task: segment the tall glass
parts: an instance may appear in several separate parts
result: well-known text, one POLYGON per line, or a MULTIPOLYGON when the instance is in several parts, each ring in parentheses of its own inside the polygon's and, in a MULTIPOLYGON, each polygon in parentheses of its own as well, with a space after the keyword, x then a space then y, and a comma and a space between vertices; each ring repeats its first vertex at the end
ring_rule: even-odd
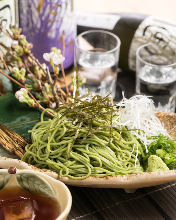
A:
POLYGON ((175 103, 176 87, 176 55, 174 51, 172 52, 166 48, 161 46, 149 43, 138 48, 137 52, 136 81, 136 93, 146 95, 151 96, 158 111, 162 111, 169 112, 175 112, 176 102, 175 103))
POLYGON ((85 83, 80 87, 80 95, 84 95, 87 94, 87 88, 93 95, 97 95, 105 96, 111 94, 113 98, 115 97, 116 87, 117 70, 119 57, 120 45, 120 39, 115 35, 111 33, 106 31, 96 30, 93 30, 84 32, 77 37, 75 45, 75 65, 78 69, 79 75, 85 83))

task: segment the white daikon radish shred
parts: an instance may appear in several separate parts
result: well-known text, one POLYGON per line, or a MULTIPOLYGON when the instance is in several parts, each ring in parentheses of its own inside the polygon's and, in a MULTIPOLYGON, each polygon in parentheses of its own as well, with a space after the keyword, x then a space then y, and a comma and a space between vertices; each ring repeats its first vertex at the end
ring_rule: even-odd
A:
POLYGON ((145 146, 146 150, 147 153, 148 151, 147 147, 152 141, 153 143, 153 140, 146 137, 157 136, 161 134, 165 136, 169 136, 167 132, 164 127, 160 121, 155 115, 156 110, 153 101, 149 97, 141 95, 137 95, 132 97, 129 99, 125 99, 127 98, 123 97, 123 100, 117 105, 121 107, 120 110, 120 115, 121 125, 126 126, 130 131, 131 129, 131 133, 141 140, 145 146))

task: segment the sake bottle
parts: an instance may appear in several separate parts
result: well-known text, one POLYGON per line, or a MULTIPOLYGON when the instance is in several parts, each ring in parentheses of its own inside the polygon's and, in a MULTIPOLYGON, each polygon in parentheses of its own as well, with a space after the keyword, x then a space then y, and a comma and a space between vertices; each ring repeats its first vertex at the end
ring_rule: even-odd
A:
MULTIPOLYGON (((11 39, 1 30, 9 30, 9 27, 10 25, 14 25, 18 26, 18 1, 16 0, 1 0, 0 3, 0 23, 1 27, 0 32, 0 43, 6 45, 6 46, 10 46, 11 44, 11 39)), ((12 85, 9 79, 0 74, 0 94, 3 94, 7 92, 11 92, 12 90, 12 85)), ((0 46, 0 53, 5 53, 5 52, 4 48, 0 46)))
MULTIPOLYGON (((10 25, 14 25, 18 26, 18 1, 16 0, 1 0, 0 3, 0 24, 3 30, 8 29, 10 25)), ((0 29, 0 42, 1 42, 7 45, 8 44, 10 43, 9 39, 0 29)))
POLYGON ((163 18, 154 16, 150 16, 141 14, 119 13, 120 14, 107 14, 77 13, 78 34, 84 31, 92 29, 101 29, 106 30, 112 32, 117 35, 118 35, 121 41, 121 46, 119 64, 120 68, 126 71, 136 71, 136 51, 138 47, 144 44, 149 43, 153 43, 158 44, 164 48, 166 48, 172 51, 176 51, 176 22, 163 18))
POLYGON ((76 25, 72 11, 72 4, 71 0, 46 0, 48 1, 42 0, 19 0, 19 9, 20 17, 19 22, 24 34, 29 42, 33 43, 33 49, 32 51, 37 58, 38 58, 41 63, 46 62, 43 58, 43 54, 50 52, 51 47, 57 47, 63 50, 63 37, 65 44, 65 50, 64 57, 65 55, 65 60, 63 64, 66 69, 73 64, 74 54, 74 42, 76 35, 76 25))

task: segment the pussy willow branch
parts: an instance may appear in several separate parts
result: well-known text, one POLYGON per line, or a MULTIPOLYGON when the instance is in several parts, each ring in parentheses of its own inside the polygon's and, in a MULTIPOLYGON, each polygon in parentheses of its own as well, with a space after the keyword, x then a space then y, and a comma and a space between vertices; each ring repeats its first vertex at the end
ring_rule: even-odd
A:
MULTIPOLYGON (((45 111, 45 108, 38 103, 38 102, 29 90, 23 85, 7 74, 0 69, 0 73, 2 74, 12 81, 18 85, 22 88, 25 88, 32 99, 35 101, 36 105, 40 110, 45 111)), ((54 117, 54 115, 50 112, 46 111, 46 113, 52 117, 54 117)))

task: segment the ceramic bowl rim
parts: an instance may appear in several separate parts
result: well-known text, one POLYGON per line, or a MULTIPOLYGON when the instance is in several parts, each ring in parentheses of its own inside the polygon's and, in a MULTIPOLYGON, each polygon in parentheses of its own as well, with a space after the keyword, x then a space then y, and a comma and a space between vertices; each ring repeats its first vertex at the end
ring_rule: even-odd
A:
MULTIPOLYGON (((15 173, 19 174, 22 173, 26 173, 35 174, 50 180, 52 182, 56 184, 60 187, 61 185, 64 188, 65 192, 64 192, 67 198, 66 208, 65 206, 65 208, 57 218, 57 220, 61 220, 66 218, 68 215, 71 209, 72 203, 72 198, 71 193, 67 186, 61 181, 57 179, 55 179, 52 177, 44 173, 38 171, 26 169, 18 169, 17 167, 17 172, 15 173)), ((8 171, 8 169, 0 169, 0 173, 4 171, 8 171)), ((58 201, 59 203, 59 198, 58 201)))

